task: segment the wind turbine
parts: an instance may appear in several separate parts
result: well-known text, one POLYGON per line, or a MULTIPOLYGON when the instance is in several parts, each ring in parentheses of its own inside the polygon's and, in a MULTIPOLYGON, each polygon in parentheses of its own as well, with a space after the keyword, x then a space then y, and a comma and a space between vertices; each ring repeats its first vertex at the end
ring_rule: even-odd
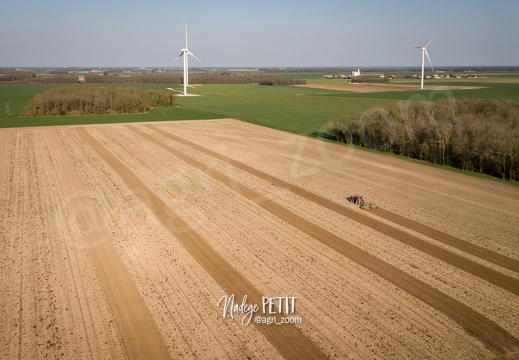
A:
POLYGON ((431 66, 432 71, 434 72, 434 69, 431 60, 427 51, 427 48, 430 44, 438 32, 440 30, 438 29, 429 41, 425 46, 423 46, 407 45, 410 47, 417 48, 422 50, 422 60, 421 64, 422 66, 421 85, 421 89, 425 88, 424 87, 424 73, 425 57, 426 55, 428 59, 431 66))
POLYGON ((184 70, 183 79, 184 91, 183 95, 185 96, 187 95, 188 77, 188 56, 192 56, 196 59, 201 63, 202 63, 188 48, 188 40, 187 27, 187 23, 185 23, 186 44, 185 48, 180 48, 181 52, 180 55, 172 62, 174 63, 181 57, 183 56, 183 72, 184 70))

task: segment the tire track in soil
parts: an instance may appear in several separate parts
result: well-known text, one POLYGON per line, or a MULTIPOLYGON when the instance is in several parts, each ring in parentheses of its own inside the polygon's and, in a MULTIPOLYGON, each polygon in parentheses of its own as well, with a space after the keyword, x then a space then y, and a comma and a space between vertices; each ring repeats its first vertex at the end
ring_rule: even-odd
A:
MULTIPOLYGON (((218 171, 189 156, 175 148, 133 126, 128 126, 131 130, 145 139, 157 145, 183 161, 203 172, 210 177, 257 204, 281 219, 311 236, 348 258, 401 288, 414 296, 445 314, 460 325, 469 334, 473 336, 481 342, 491 351, 497 354, 508 354, 519 350, 519 340, 517 339, 496 323, 475 311, 470 307, 445 294, 428 284, 391 265, 334 234, 293 213, 289 210, 251 189, 244 186, 218 171)), ((355 218, 360 218, 372 228, 378 231, 377 224, 386 225, 360 215, 349 209, 345 209, 355 214, 355 218), (361 218, 365 218, 372 221, 367 221, 361 218)), ((392 237, 398 236, 402 233, 411 237, 405 232, 386 226, 392 230, 388 235, 392 237)), ((176 141, 177 137, 166 131, 160 130, 159 132, 176 141)), ((304 193, 308 193, 319 203, 320 197, 305 190, 304 193)), ((459 257, 461 261, 469 261, 463 257, 459 257)), ((231 160, 222 156, 226 162, 231 160)), ((145 125, 153 129, 154 125, 145 125)), ((181 143, 189 142, 184 139, 181 143)), ((289 186, 289 191, 294 187, 289 186)))
POLYGON ((404 217, 395 213, 381 208, 372 213, 392 222, 410 229, 434 239, 472 255, 502 267, 519 273, 519 261, 496 252, 494 252, 470 242, 461 239, 413 220, 404 217))
MULTIPOLYGON (((0 186, 4 187, 3 186, 4 182, 4 178, 8 176, 6 169, 7 160, 12 138, 13 132, 10 130, 4 130, 0 129, 0 186)), ((0 193, 4 191, 4 189, 0 189, 0 193)))
MULTIPOLYGON (((519 296, 519 280, 509 276, 421 239, 406 232, 363 215, 357 208, 353 209, 337 203, 297 186, 240 162, 232 159, 185 139, 179 137, 154 125, 144 125, 154 130, 164 136, 228 163, 236 167, 273 184, 296 194, 375 230, 391 237, 405 244, 456 267, 468 272, 508 291, 519 296)), ((432 238, 453 247, 505 268, 519 272, 519 261, 494 252, 479 246, 406 218, 382 209, 377 209, 374 214, 432 238)))
MULTIPOLYGON (((20 264, 19 288, 18 295, 19 302, 17 311, 18 315, 18 360, 22 360, 23 350, 25 343, 23 342, 24 328, 25 314, 23 310, 24 300, 24 280, 27 273, 27 268, 24 264, 24 251, 26 239, 24 235, 19 237, 19 245, 18 249, 19 257, 18 263, 20 264)), ((22 219, 26 218, 27 209, 26 208, 30 203, 29 201, 25 201, 26 192, 22 191, 28 187, 26 177, 23 173, 19 174, 16 194, 15 198, 22 203, 18 205, 19 209, 16 214, 20 213, 22 219)), ((26 165, 24 163, 27 159, 22 155, 19 162, 17 162, 19 166, 18 171, 23 171, 26 165)), ((17 155, 24 150, 23 148, 19 149, 21 141, 21 137, 18 133, 16 154, 17 155)), ((26 222, 22 220, 21 233, 26 234, 26 222)))
POLYGON ((9 101, 6 101, 5 104, 5 111, 7 115, 5 116, 11 116, 12 114, 10 108, 9 101))
MULTIPOLYGON (((75 272, 79 270, 75 266, 77 263, 77 255, 75 251, 71 250, 69 246, 64 246, 67 255, 66 258, 67 271, 71 272, 71 277, 73 288, 72 292, 79 305, 79 311, 81 318, 81 322, 79 325, 82 329, 88 348, 90 355, 95 353, 93 349, 91 336, 88 331, 87 327, 87 323, 93 323, 90 309, 86 309, 82 303, 81 299, 85 298, 80 295, 85 293, 84 288, 84 283, 80 277, 76 278, 75 272), (81 293, 79 290, 81 287, 81 293), (88 315, 88 321, 86 320, 88 315)), ((61 200, 59 192, 57 188, 51 188, 49 197, 51 197, 54 204, 59 204, 61 200)), ((56 222, 56 225, 60 234, 65 234, 67 233, 64 228, 66 225, 66 220, 58 215, 60 220, 56 222)), ((44 175, 50 178, 57 175, 53 171, 44 175)), ((49 167, 45 167, 44 170, 49 171, 49 167)))
MULTIPOLYGON (((224 258, 216 251, 194 230, 185 222, 154 192, 145 184, 120 160, 105 147, 91 136, 84 128, 78 128, 77 131, 83 138, 98 154, 122 179, 127 186, 155 215, 195 259, 229 295, 234 294, 236 298, 240 299, 247 295, 249 304, 260 304, 262 296, 258 290, 224 258)), ((295 326, 279 326, 257 325, 258 328, 272 345, 277 349, 282 356, 288 359, 327 359, 326 355, 295 326)))
POLYGON ((7 271, 2 273, 2 279, 1 286, 5 281, 11 285, 7 289, 2 286, 2 296, 11 295, 12 299, 9 304, 3 302, 6 298, 2 298, 2 305, 0 333, 4 341, 5 351, 2 355, 9 356, 13 359, 21 359, 23 355, 22 351, 23 345, 23 325, 24 317, 22 312, 23 308, 23 278, 24 270, 22 253, 24 237, 23 224, 19 217, 23 218, 24 202, 22 197, 24 185, 24 157, 22 153, 22 136, 18 133, 10 130, 0 129, 0 200, 4 200, 5 208, 2 208, 2 215, 7 214, 6 218, 1 215, 3 227, 5 223, 11 229, 6 229, 11 238, 5 240, 1 237, 2 243, 0 247, 5 260, 3 265, 8 267, 7 271), (8 335, 7 324, 13 326, 8 335), (16 232, 11 231, 16 228, 16 232))
POLYGON ((126 354, 129 359, 170 359, 171 357, 160 332, 149 312, 128 271, 119 255, 108 229, 102 222, 102 218, 92 199, 86 195, 87 191, 75 166, 68 154, 56 129, 50 129, 48 135, 52 141, 51 151, 56 160, 56 164, 67 174, 65 181, 66 187, 65 192, 72 196, 82 193, 81 204, 75 204, 85 210, 77 213, 77 220, 81 229, 97 229, 93 231, 84 231, 84 240, 87 245, 91 244, 89 251, 95 266, 102 289, 107 298, 120 334, 126 354))

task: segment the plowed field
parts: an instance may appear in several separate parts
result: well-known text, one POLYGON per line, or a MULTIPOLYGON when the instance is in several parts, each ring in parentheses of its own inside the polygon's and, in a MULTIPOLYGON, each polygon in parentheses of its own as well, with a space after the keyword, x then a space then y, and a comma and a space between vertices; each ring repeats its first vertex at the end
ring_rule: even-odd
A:
POLYGON ((519 188, 466 176, 229 119, 225 120, 0 130, 0 359, 62 358, 66 359, 183 358, 215 359, 406 358, 514 359, 519 355, 519 188), (256 324, 254 318, 261 314, 264 297, 296 297, 296 307, 290 317, 296 324, 256 324), (234 295, 236 304, 259 304, 259 308, 249 325, 237 305, 233 319, 218 303, 223 297, 234 295), (346 197, 358 193, 381 206, 368 212, 346 201, 346 197))

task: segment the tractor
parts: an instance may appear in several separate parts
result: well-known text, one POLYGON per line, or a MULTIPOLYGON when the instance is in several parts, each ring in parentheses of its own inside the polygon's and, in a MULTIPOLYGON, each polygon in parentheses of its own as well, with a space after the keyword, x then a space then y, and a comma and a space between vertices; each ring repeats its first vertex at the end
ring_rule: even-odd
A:
POLYGON ((359 194, 355 195, 354 195, 347 197, 347 200, 357 205, 362 209, 366 210, 370 210, 378 208, 378 205, 374 202, 368 202, 364 200, 363 195, 357 195, 359 194))

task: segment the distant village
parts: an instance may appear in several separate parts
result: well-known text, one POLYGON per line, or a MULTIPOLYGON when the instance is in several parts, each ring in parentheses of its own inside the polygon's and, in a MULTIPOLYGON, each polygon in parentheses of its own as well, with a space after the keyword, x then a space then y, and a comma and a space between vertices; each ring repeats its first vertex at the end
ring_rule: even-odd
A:
MULTIPOLYGON (((383 73, 377 73, 371 72, 361 73, 360 69, 354 70, 349 74, 328 74, 323 76, 324 79, 342 79, 355 81, 366 82, 367 77, 368 78, 375 82, 386 82, 393 79, 421 79, 422 75, 418 73, 402 75, 396 74, 392 74, 386 78, 386 75, 383 73)), ((443 71, 438 71, 434 74, 425 76, 425 79, 441 79, 454 78, 458 79, 463 78, 475 78, 482 77, 475 74, 471 71, 467 71, 467 73, 462 75, 458 74, 447 74, 443 71)))

